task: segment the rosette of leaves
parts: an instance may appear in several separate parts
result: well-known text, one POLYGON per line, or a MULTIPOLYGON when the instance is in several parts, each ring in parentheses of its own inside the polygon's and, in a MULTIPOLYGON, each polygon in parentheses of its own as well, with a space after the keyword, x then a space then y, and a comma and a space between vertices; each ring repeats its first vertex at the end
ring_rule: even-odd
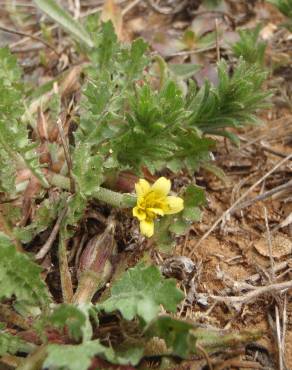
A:
POLYGON ((267 43, 260 40, 260 35, 261 25, 259 25, 253 29, 246 29, 238 31, 240 38, 236 43, 232 45, 232 50, 235 56, 238 58, 242 57, 249 65, 256 64, 260 67, 263 67, 264 63, 265 51, 266 51, 267 43))

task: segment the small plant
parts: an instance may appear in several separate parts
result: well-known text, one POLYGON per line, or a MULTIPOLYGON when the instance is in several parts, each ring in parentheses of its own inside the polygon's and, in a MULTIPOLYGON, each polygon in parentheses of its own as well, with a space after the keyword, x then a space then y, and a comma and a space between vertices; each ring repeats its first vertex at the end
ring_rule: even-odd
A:
POLYGON ((247 63, 252 64, 258 64, 261 68, 264 64, 264 59, 267 43, 259 40, 259 36, 261 27, 257 26, 255 29, 251 29, 239 30, 240 40, 232 45, 232 50, 235 56, 238 58, 242 57, 247 63))
POLYGON ((268 0, 268 2, 276 6, 280 12, 286 16, 288 18, 289 18, 288 22, 283 24, 286 27, 291 31, 292 29, 292 1, 290 0, 268 0))
POLYGON ((269 2, 277 7, 280 11, 281 12, 286 16, 290 18, 292 18, 292 1, 290 0, 268 0, 268 2, 269 2))
POLYGON ((153 244, 169 248, 173 242, 173 234, 183 233, 192 223, 200 219, 200 207, 205 204, 204 190, 196 185, 190 185, 179 190, 179 196, 170 195, 171 181, 161 176, 152 186, 144 177, 152 179, 161 171, 179 174, 181 170, 193 173, 201 168, 210 168, 212 158, 211 151, 216 147, 215 134, 237 139, 228 131, 228 127, 240 127, 257 121, 257 110, 264 107, 269 94, 261 90, 266 74, 257 66, 252 66, 241 58, 230 75, 226 62, 222 61, 218 64, 219 83, 217 87, 207 81, 200 90, 190 80, 186 95, 166 71, 158 88, 151 74, 152 61, 147 54, 147 44, 139 38, 130 45, 119 44, 111 22, 103 23, 92 17, 87 20, 87 30, 75 22, 51 0, 45 2, 38 0, 43 9, 52 11, 58 21, 66 21, 66 29, 85 44, 85 51, 89 60, 83 70, 85 77, 80 104, 70 139, 64 138, 60 118, 62 99, 55 91, 46 107, 63 140, 44 146, 31 105, 35 102, 27 95, 16 59, 7 48, 0 49, 0 158, 2 162, 0 173, 1 219, 5 232, 0 234, 0 292, 1 306, 5 309, 8 325, 0 328, 0 353, 8 364, 18 363, 18 369, 30 370, 43 368, 85 370, 91 365, 95 368, 106 368, 109 363, 137 366, 143 357, 177 356, 183 359, 200 352, 201 344, 207 354, 229 345, 237 345, 259 337, 259 333, 229 334, 206 329, 166 315, 161 316, 162 311, 174 313, 184 296, 173 279, 165 279, 155 265, 139 264, 129 269, 121 266, 116 277, 113 262, 117 253, 114 212, 106 221, 107 225, 103 232, 87 240, 80 256, 76 275, 66 249, 85 222, 85 214, 94 202, 107 210, 129 208, 140 223, 141 234, 152 238, 153 244), (54 225, 58 226, 54 247, 60 273, 60 287, 63 303, 56 299, 41 276, 42 269, 37 262, 45 257, 53 246, 50 240, 41 248, 34 244, 37 237, 54 225), (135 179, 136 194, 120 192, 117 185, 121 175, 135 179), (22 214, 22 202, 27 188, 34 194, 29 199, 35 210, 30 216, 22 214), (115 335, 111 336, 104 325, 110 315, 117 324, 115 335), (109 295, 101 293, 112 278, 112 284, 109 295), (11 331, 11 325, 21 328, 22 334, 18 335, 11 331), (101 294, 96 304, 91 303, 97 291, 101 294), (47 151, 40 161, 40 148, 47 151), (73 290, 72 273, 78 286, 73 290), (51 164, 59 162, 59 171, 51 164), (32 247, 36 253, 27 253, 32 247))

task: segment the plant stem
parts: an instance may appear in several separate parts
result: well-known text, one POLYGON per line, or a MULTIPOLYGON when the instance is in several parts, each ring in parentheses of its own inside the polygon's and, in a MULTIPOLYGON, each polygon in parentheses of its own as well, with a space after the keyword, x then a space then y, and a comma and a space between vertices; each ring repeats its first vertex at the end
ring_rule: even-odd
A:
POLYGON ((47 348, 48 347, 44 346, 43 347, 39 347, 31 356, 26 357, 22 363, 17 368, 17 370, 38 370, 42 369, 42 366, 47 354, 47 348))
POLYGON ((11 356, 13 355, 5 354, 7 355, 3 355, 0 360, 0 365, 1 363, 5 365, 6 365, 10 368, 11 366, 11 368, 19 366, 23 360, 22 358, 15 356, 11 356))
POLYGON ((66 242, 62 231, 60 232, 59 243, 58 253, 59 261, 59 266, 62 292, 64 303, 70 303, 72 302, 73 294, 73 290, 71 276, 69 269, 67 255, 66 242))
POLYGON ((26 319, 19 315, 11 309, 8 305, 2 304, 0 304, 0 313, 3 320, 4 318, 5 322, 6 322, 14 325, 19 327, 19 328, 27 330, 31 328, 31 326, 27 320, 26 322, 26 319))
POLYGON ((100 189, 92 196, 97 199, 104 202, 116 207, 121 208, 128 208, 133 207, 136 203, 137 199, 135 195, 130 195, 132 194, 126 193, 122 194, 102 187, 98 188, 100 189))
POLYGON ((52 185, 68 191, 70 190, 70 179, 67 177, 53 172, 49 172, 47 177, 50 184, 52 185))
MULTIPOLYGON (((128 193, 123 194, 101 187, 93 194, 94 198, 118 208, 130 208, 135 205, 137 200, 136 196, 128 193)), ((65 190, 70 190, 70 182, 69 178, 61 175, 50 172, 48 179, 52 186, 53 185, 59 187, 65 190)))

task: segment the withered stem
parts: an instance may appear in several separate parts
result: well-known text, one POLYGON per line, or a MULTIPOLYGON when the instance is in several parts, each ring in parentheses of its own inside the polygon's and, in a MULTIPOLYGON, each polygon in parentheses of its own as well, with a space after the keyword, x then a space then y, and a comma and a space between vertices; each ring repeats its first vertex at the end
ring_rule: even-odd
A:
POLYGON ((62 231, 60 232, 59 245, 58 252, 59 262, 59 266, 61 282, 62 292, 64 303, 70 303, 72 302, 73 294, 73 290, 71 276, 69 269, 68 262, 67 253, 66 242, 62 231))

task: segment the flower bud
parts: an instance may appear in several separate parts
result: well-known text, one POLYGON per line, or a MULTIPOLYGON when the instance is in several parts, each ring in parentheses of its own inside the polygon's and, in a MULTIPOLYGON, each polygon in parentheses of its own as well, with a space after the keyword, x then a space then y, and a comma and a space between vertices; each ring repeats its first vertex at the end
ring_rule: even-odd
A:
POLYGON ((78 287, 73 299, 75 303, 82 303, 91 301, 92 298, 96 291, 102 288, 109 280, 112 274, 113 270, 111 262, 111 257, 116 253, 116 242, 114 237, 115 227, 114 221, 111 218, 108 225, 103 233, 92 238, 87 244, 80 258, 78 272, 77 271, 78 281, 78 287))

